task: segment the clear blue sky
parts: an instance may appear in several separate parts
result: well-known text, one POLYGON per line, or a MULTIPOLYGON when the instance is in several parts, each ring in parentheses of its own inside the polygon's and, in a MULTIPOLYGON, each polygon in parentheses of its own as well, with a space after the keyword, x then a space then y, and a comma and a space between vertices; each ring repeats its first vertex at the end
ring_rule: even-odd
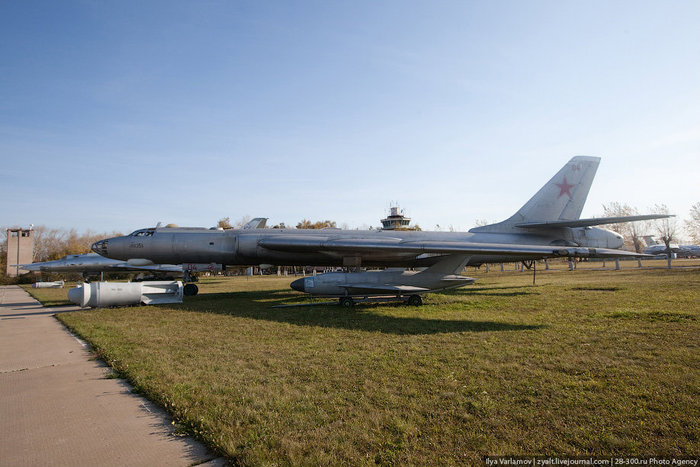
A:
POLYGON ((272 223, 327 219, 353 227, 377 225, 395 200, 425 229, 451 226, 466 231, 477 219, 500 220, 512 214, 572 156, 582 154, 603 157, 583 216, 602 215, 602 202, 626 202, 642 210, 663 202, 683 219, 700 196, 700 1, 467 1, 441 2, 230 1, 188 2, 18 1, 0 2, 0 225, 29 225, 126 232, 160 222, 209 227, 223 217, 269 217, 272 223))

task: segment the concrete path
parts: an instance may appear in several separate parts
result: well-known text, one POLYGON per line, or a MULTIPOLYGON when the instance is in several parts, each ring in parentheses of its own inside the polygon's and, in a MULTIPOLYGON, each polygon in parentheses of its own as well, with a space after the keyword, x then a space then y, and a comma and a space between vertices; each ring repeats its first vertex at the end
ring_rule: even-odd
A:
POLYGON ((0 467, 29 466, 188 466, 195 465, 226 466, 224 459, 217 459, 201 444, 188 437, 174 435, 171 420, 166 413, 142 397, 131 393, 131 387, 122 380, 105 378, 109 369, 93 359, 84 344, 67 331, 53 314, 74 311, 78 307, 45 308, 18 286, 0 286, 0 467))

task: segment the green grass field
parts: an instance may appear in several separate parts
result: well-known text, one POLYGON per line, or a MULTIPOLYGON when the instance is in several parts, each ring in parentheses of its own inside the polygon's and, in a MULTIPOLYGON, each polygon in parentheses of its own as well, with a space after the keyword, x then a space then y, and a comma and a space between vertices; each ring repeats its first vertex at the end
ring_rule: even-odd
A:
POLYGON ((487 273, 483 270, 466 272, 479 278, 476 285, 447 293, 425 295, 425 306, 367 305, 350 312, 331 306, 274 309, 270 305, 307 300, 287 287, 292 278, 211 278, 200 281, 200 294, 177 306, 100 309, 61 314, 58 318, 93 345, 94 350, 142 393, 171 411, 183 431, 192 433, 241 465, 458 465, 480 463, 483 455, 699 455, 700 447, 700 269, 597 271, 590 270, 538 272, 535 287, 530 273, 487 273))

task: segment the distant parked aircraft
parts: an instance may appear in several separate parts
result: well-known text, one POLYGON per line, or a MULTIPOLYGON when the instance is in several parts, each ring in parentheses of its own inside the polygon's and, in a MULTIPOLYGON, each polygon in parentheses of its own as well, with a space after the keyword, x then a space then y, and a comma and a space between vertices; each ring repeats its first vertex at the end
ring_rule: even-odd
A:
POLYGON ((668 256, 669 250, 673 254, 677 255, 681 248, 677 243, 671 243, 668 247, 663 243, 659 243, 651 236, 648 235, 643 237, 647 245, 643 252, 648 255, 652 255, 656 256, 660 255, 664 255, 668 256))
POLYGON ((679 249, 676 256, 687 258, 696 257, 700 257, 700 245, 684 244, 679 245, 679 249))
MULTIPOLYGON (((366 266, 399 267, 428 267, 438 264, 455 266, 452 271, 444 271, 448 275, 459 274, 465 265, 477 265, 489 262, 522 261, 553 257, 607 257, 640 256, 635 253, 619 250, 624 245, 621 234, 593 226, 632 221, 671 217, 657 214, 603 218, 579 219, 600 160, 596 157, 578 156, 573 158, 518 211, 504 222, 474 228, 467 232, 389 231, 364 231, 333 229, 310 230, 294 229, 258 229, 224 230, 197 228, 152 228, 138 230, 129 235, 98 241, 92 245, 93 251, 113 259, 142 261, 146 263, 215 263, 225 265, 321 265, 355 267, 366 266)), ((420 284, 395 284, 392 278, 392 286, 420 284)))

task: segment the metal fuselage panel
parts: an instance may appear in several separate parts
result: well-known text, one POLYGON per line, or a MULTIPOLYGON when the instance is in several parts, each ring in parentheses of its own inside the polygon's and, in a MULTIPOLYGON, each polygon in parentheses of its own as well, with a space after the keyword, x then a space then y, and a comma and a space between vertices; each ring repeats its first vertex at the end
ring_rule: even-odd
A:
POLYGON ((228 234, 224 231, 214 231, 203 229, 199 231, 175 232, 164 231, 156 232, 151 236, 145 237, 117 237, 109 240, 107 249, 110 258, 114 258, 126 260, 135 258, 151 260, 155 263, 169 263, 173 264, 190 263, 207 263, 234 264, 236 247, 236 236, 228 234))

